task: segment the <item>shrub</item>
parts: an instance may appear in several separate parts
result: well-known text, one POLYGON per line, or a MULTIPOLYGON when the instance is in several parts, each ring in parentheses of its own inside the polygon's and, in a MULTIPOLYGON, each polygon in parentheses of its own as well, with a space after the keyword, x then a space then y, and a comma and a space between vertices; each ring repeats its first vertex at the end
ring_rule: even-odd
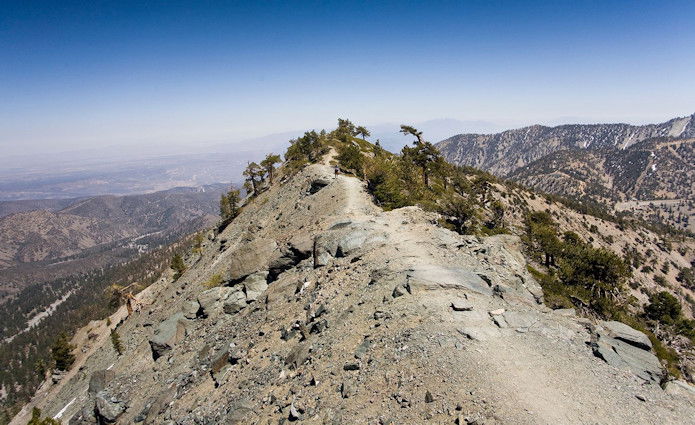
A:
POLYGON ((668 285, 667 281, 663 275, 655 275, 653 279, 656 284, 662 287, 667 287, 668 285))
POLYGON ((49 417, 41 418, 41 409, 34 407, 32 411, 32 416, 27 425, 61 425, 61 421, 49 417))
POLYGON ((342 168, 353 171, 356 176, 363 176, 364 172, 364 157, 358 145, 350 143, 339 145, 337 159, 342 168))
POLYGON ((215 274, 208 279, 208 280, 203 283, 203 286, 208 289, 220 286, 223 281, 223 277, 219 274, 215 274))
POLYGON ((680 303, 676 297, 666 291, 661 291, 650 296, 649 303, 645 308, 645 313, 650 319, 658 321, 665 324, 673 324, 680 318, 682 309, 680 303))

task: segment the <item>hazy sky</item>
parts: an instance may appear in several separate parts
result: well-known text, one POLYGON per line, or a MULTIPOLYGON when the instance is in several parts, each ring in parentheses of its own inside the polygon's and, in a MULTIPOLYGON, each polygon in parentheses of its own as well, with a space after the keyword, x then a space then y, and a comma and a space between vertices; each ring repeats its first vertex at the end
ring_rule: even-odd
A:
POLYGON ((339 115, 360 123, 415 122, 436 118, 479 119, 510 125, 567 120, 649 122, 695 113, 695 1, 580 0, 564 1, 496 1, 350 2, 316 1, 301 2, 125 1, 3 1, 0 10, 0 148, 7 153, 27 153, 40 149, 62 149, 119 144, 204 143, 306 128, 332 126, 339 115))

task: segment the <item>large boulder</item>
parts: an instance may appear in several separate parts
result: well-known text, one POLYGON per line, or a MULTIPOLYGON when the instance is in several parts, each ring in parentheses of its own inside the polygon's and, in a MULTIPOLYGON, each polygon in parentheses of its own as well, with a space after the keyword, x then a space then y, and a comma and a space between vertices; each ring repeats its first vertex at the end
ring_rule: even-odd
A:
POLYGON ((594 354, 612 366, 632 371, 634 374, 648 382, 659 382, 664 375, 663 367, 656 356, 650 351, 651 343, 646 335, 622 323, 612 321, 608 322, 601 322, 596 328, 595 340, 593 344, 594 354))
POLYGON ((223 311, 227 314, 234 314, 238 312, 243 309, 247 305, 246 296, 243 291, 239 290, 238 291, 231 293, 224 302, 223 307, 223 311))
POLYGON ((616 321, 606 321, 601 324, 603 328, 609 332, 610 336, 614 338, 635 346, 644 350, 649 350, 652 348, 652 344, 647 335, 623 323, 616 321))
POLYGON ((96 404, 96 413, 100 423, 105 424, 110 424, 115 423, 120 415, 125 411, 127 406, 123 401, 111 396, 105 391, 101 391, 95 396, 96 404))
POLYGON ((201 306, 198 301, 192 300, 184 303, 183 308, 182 306, 182 311, 184 315, 187 319, 195 319, 200 316, 203 312, 201 306))
POLYGON ((244 291, 246 295, 246 301, 251 302, 256 301, 267 288, 268 286, 267 282, 268 272, 257 272, 247 277, 243 282, 244 291))
POLYGON ((382 231, 376 230, 370 223, 355 223, 347 221, 335 224, 326 232, 317 236, 314 241, 314 248, 313 252, 314 260, 314 267, 318 267, 326 265, 332 258, 343 257, 347 256, 360 249, 368 246, 386 241, 386 236, 382 231))
POLYGON ((207 290, 200 293, 197 300, 204 315, 211 316, 221 313, 226 300, 234 293, 240 291, 240 288, 224 287, 216 287, 207 290))
POLYGON ((256 238, 235 249, 231 261, 229 276, 230 280, 237 281, 253 273, 268 269, 271 262, 282 255, 277 244, 274 240, 266 238, 256 238))
POLYGON ((159 324, 153 335, 149 341, 152 351, 153 359, 156 360, 169 351, 186 336, 186 324, 187 320, 182 312, 178 312, 159 324))

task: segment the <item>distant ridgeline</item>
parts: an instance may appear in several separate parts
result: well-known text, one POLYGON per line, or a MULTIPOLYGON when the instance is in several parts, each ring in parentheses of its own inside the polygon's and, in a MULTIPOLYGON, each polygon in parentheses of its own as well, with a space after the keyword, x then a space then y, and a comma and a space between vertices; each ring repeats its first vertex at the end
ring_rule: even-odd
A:
POLYGON ((457 164, 477 167, 543 192, 608 206, 612 209, 617 202, 616 211, 630 211, 650 220, 670 225, 682 230, 695 231, 695 116, 694 115, 658 124, 635 126, 624 124, 569 125, 554 127, 534 126, 487 135, 466 134, 454 136, 436 144, 448 161, 457 164), (621 204, 630 201, 657 201, 647 207, 643 204, 621 204), (679 200, 676 204, 662 200, 679 200))

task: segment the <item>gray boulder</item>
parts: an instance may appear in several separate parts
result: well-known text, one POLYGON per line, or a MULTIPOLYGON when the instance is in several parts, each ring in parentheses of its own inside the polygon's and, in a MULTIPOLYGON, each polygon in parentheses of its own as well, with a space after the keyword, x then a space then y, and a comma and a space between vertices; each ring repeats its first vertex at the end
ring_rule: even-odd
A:
POLYGON ((327 232, 317 236, 314 241, 314 267, 318 267, 326 265, 332 258, 345 257, 363 247, 386 241, 386 237, 384 233, 375 229, 368 223, 362 223, 342 222, 334 225, 327 232))
POLYGON ((247 303, 246 299, 246 295, 239 289, 238 291, 231 293, 224 302, 223 307, 224 313, 229 314, 234 314, 246 307, 247 303))
POLYGON ((180 312, 173 315, 161 323, 157 328, 149 341, 152 351, 153 359, 156 360, 163 355, 172 349, 174 345, 182 340, 186 334, 186 320, 183 313, 180 312))
POLYGON ((193 300, 185 302, 182 308, 182 312, 187 319, 195 319, 202 314, 202 310, 201 306, 198 301, 193 300))
POLYGON ((651 343, 646 335, 628 326, 618 322, 603 322, 597 327, 593 348, 594 354, 612 366, 632 371, 634 374, 648 382, 659 382, 664 374, 663 368, 657 357, 650 351, 651 343))
POLYGON ((463 298, 455 298, 451 303, 451 308, 455 311, 470 311, 473 309, 473 305, 467 300, 463 298))
POLYGON ((224 287, 215 287, 202 292, 198 297, 198 302, 204 314, 207 316, 215 315, 221 313, 225 302, 232 293, 240 291, 238 288, 224 287))
POLYGON ((104 423, 108 424, 115 423, 120 415, 126 410, 126 404, 122 401, 110 396, 106 391, 102 391, 96 394, 96 413, 100 423, 104 423))
POLYGON ((248 276, 243 282, 244 291, 246 295, 246 301, 251 302, 256 301, 261 295, 268 287, 267 280, 268 272, 258 272, 248 276))
POLYGON ((231 260, 231 265, 229 273, 230 280, 237 281, 256 272, 264 270, 268 270, 270 263, 282 256, 277 244, 274 240, 265 238, 256 238, 242 245, 235 250, 231 260))
POLYGON ((617 321, 606 321, 601 324, 603 328, 607 330, 611 337, 625 342, 629 344, 645 350, 649 350, 652 348, 652 344, 646 334, 634 329, 627 325, 617 321))

